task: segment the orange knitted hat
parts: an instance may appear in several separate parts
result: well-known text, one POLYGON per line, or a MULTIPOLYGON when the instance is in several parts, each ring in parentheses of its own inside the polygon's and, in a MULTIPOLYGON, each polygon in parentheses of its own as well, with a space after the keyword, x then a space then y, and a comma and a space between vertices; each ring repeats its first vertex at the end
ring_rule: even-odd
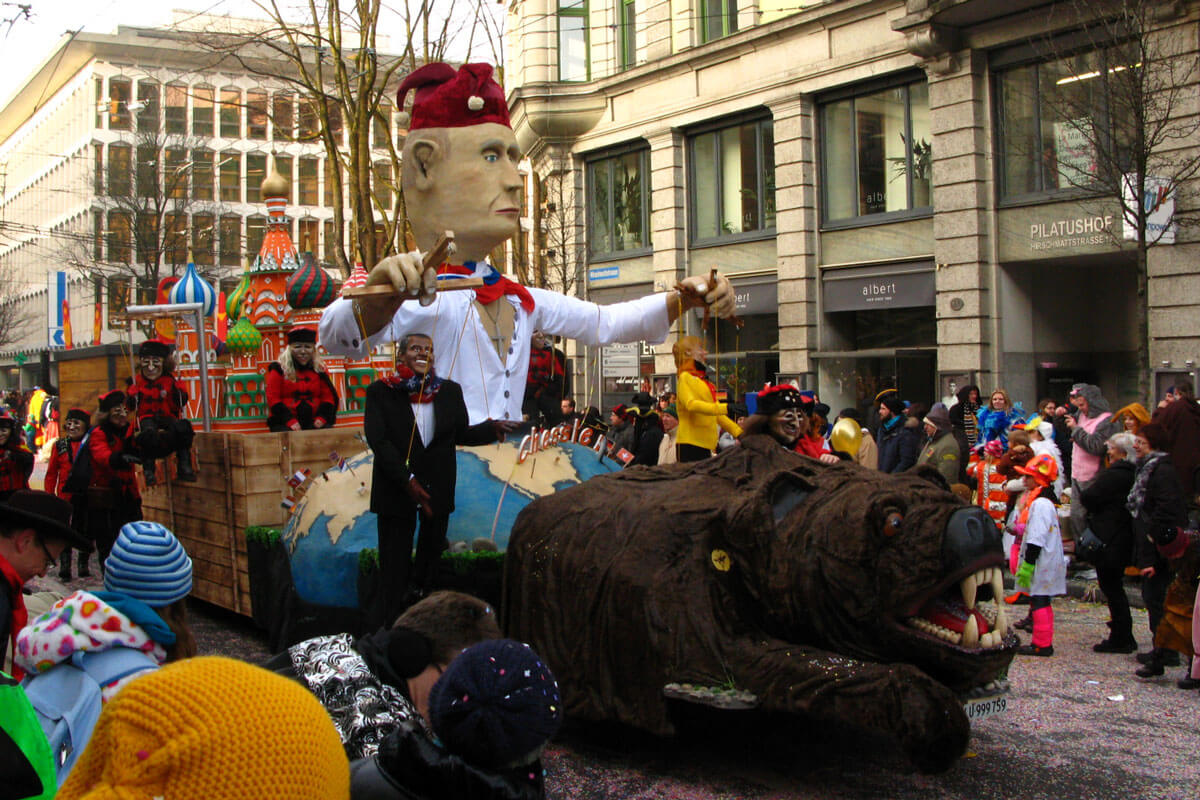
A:
POLYGON ((349 799, 349 765, 337 731, 321 704, 299 684, 258 667, 223 657, 197 657, 172 664, 130 682, 104 709, 88 746, 56 796, 68 800, 151 800, 156 797, 184 800, 213 800, 262 798, 308 800, 312 798, 349 799))

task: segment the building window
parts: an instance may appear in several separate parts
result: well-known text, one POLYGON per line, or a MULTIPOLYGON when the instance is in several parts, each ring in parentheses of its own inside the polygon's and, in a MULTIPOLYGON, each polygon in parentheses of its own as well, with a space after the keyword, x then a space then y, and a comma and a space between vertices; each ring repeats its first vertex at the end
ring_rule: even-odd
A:
POLYGON ((107 177, 108 195, 112 197, 127 197, 131 195, 132 189, 132 166, 131 162, 132 150, 128 145, 115 143, 108 146, 108 173, 107 177))
POLYGON ((273 96, 272 107, 272 141, 290 141, 293 137, 294 115, 293 106, 294 100, 293 95, 278 93, 273 96))
POLYGON ((374 192, 379 203, 379 207, 383 209, 392 209, 392 203, 393 189, 391 162, 379 161, 374 164, 374 192))
POLYGON ((173 267, 185 265, 187 258, 187 218, 182 212, 165 215, 164 221, 163 252, 167 264, 173 267))
POLYGON ((314 206, 318 205, 318 166, 319 162, 317 158, 304 157, 299 159, 298 170, 298 187, 299 197, 298 201, 299 205, 314 206))
POLYGON ((158 182, 158 152, 154 146, 139 146, 136 150, 137 161, 136 166, 136 191, 138 197, 152 198, 157 196, 158 182))
MULTIPOLYGON (((1097 144, 1121 162, 1135 136, 1131 120, 1111 119, 1106 107, 1105 93, 1117 87, 1113 76, 1137 67, 1137 58, 1124 55, 1120 47, 1085 52, 1045 62, 1022 65, 999 73, 997 78, 1000 196, 1009 197, 1089 188, 1096 178, 1100 167, 1096 151, 1097 144)), ((1103 160, 1110 163, 1114 160, 1106 154, 1103 160)))
POLYGON ((219 258, 221 266, 236 266, 240 263, 241 249, 241 218, 233 215, 221 216, 220 225, 220 253, 219 258))
POLYGON ((202 201, 210 201, 214 199, 214 184, 215 180, 213 152, 206 150, 193 150, 191 155, 192 163, 192 194, 193 200, 202 201))
POLYGON ((246 224, 246 253, 252 264, 260 252, 265 237, 266 227, 266 218, 259 215, 247 217, 246 224))
POLYGON ((187 151, 181 148, 167 148, 166 151, 163 193, 167 198, 183 200, 187 198, 190 165, 187 160, 187 151))
POLYGON ((193 89, 192 102, 192 131, 193 135, 212 138, 214 130, 214 90, 210 87, 197 87, 193 89))
POLYGON ((94 191, 96 195, 104 195, 104 174, 105 170, 104 155, 104 148, 102 143, 93 143, 94 153, 94 191))
POLYGON ((220 201, 225 202, 239 202, 241 198, 241 168, 240 153, 236 151, 222 151, 221 156, 221 162, 219 171, 220 187, 220 201))
POLYGON ((635 0, 618 0, 619 5, 618 46, 619 65, 622 70, 630 68, 636 64, 636 15, 635 0))
POLYGON ((109 78, 109 128, 113 130, 123 130, 127 131, 132 129, 132 122, 129 107, 131 100, 131 81, 123 78, 109 78))
POLYGON ((160 108, 159 85, 152 81, 140 81, 138 85, 138 103, 140 107, 137 113, 139 131, 158 132, 160 125, 159 112, 160 108))
POLYGON ((94 77, 94 84, 95 112, 94 128, 104 128, 104 117, 109 108, 104 93, 104 85, 102 77, 94 77))
POLYGON ((305 98, 300 100, 299 109, 299 126, 298 139, 302 141, 310 141, 316 139, 319 134, 319 117, 315 105, 312 100, 305 98))
POLYGON ((265 154, 257 153, 247 153, 246 158, 246 203, 262 203, 261 186, 266 177, 266 170, 267 158, 265 154))
POLYGON ((212 266, 214 262, 214 217, 209 214, 195 214, 192 218, 192 261, 198 266, 212 266))
POLYGON ((182 135, 187 133, 187 86, 179 84, 167 84, 165 94, 165 130, 167 134, 173 134, 182 135))
POLYGON ((588 236, 589 254, 594 257, 648 248, 649 186, 649 151, 644 148, 588 162, 586 176, 588 184, 588 236))
POLYGON ((588 54, 589 38, 587 21, 588 17, 588 6, 586 0, 558 0, 558 52, 559 80, 565 82, 582 82, 590 79, 588 54))
POLYGON ((293 203, 295 194, 294 189, 295 184, 293 176, 293 157, 286 155, 274 155, 275 168, 281 176, 285 178, 288 184, 288 194, 287 198, 288 203, 293 203))
POLYGON ((159 218, 151 212, 139 212, 136 217, 134 233, 138 262, 144 264, 156 264, 161 251, 158 234, 159 218))
POLYGON ((776 225, 773 130, 771 118, 743 122, 689 137, 689 150, 691 170, 690 204, 692 211, 692 241, 699 242, 735 235, 772 231, 776 225))
POLYGON ((316 253, 318 248, 318 234, 320 221, 314 218, 308 217, 299 220, 299 243, 298 252, 303 253, 316 253))
POLYGON ((98 262, 103 261, 104 257, 104 212, 96 210, 92 212, 93 220, 93 240, 92 255, 94 260, 98 262))
POLYGON ((700 0, 701 34, 701 42, 708 42, 732 34, 738 30, 737 13, 738 15, 737 0, 700 0))
POLYGON ((130 264, 132 259, 131 236, 131 225, 129 215, 123 212, 108 212, 108 262, 130 264))
POLYGON ((236 88, 228 87, 221 90, 220 121, 220 130, 219 135, 224 138, 236 139, 241 138, 241 92, 236 88))
POLYGON ((266 91, 259 90, 248 92, 246 97, 247 119, 247 131, 246 138, 254 140, 266 140, 268 123, 267 96, 266 91))
POLYGON ((823 214, 825 221, 832 221, 930 208, 931 202, 932 150, 929 111, 928 85, 923 80, 822 104, 820 111, 824 198, 823 214))

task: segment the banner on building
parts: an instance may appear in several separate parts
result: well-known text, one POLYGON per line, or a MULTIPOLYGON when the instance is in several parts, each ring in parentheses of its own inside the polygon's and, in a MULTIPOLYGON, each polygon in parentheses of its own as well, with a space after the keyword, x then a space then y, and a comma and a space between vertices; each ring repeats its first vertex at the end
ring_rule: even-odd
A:
POLYGON ((65 346, 64 333, 64 308, 69 301, 67 281, 67 273, 64 271, 50 272, 47 277, 48 285, 48 302, 47 309, 48 331, 47 345, 52 348, 65 346))
MULTIPOLYGON (((1144 190, 1139 202, 1146 215, 1146 239, 1149 244, 1174 244, 1177 225, 1173 218, 1175 207, 1176 192, 1170 181, 1164 178, 1146 176, 1144 183, 1144 190)), ((1136 211, 1138 206, 1137 191, 1137 174, 1130 173, 1123 176, 1123 206, 1125 213, 1123 228, 1123 239, 1130 241, 1136 241, 1138 237, 1136 211)))

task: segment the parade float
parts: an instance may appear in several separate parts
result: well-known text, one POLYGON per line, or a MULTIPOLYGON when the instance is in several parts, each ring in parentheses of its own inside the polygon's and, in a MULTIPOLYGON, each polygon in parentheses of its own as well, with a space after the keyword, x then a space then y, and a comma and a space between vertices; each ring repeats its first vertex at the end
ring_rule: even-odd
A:
MULTIPOLYGON (((317 349, 342 401, 334 428, 276 433, 267 431, 266 372, 286 345, 286 331, 297 325, 317 326, 322 308, 333 300, 339 288, 309 253, 298 254, 290 237, 286 206, 289 185, 275 172, 261 186, 269 217, 262 248, 226 300, 228 332, 220 348, 213 323, 217 292, 197 275, 194 265, 171 287, 157 313, 148 307, 141 317, 170 317, 177 347, 175 375, 188 391, 187 416, 194 421, 197 482, 169 481, 143 490, 144 517, 170 527, 185 545, 194 565, 193 597, 254 618, 279 642, 316 631, 356 625, 363 570, 369 571, 377 539, 375 515, 368 510, 373 458, 361 434, 366 386, 393 367, 390 343, 374 349, 362 360, 345 359, 317 349), (198 313, 178 313, 199 306, 198 313)), ((458 507, 451 519, 448 539, 481 549, 504 551, 515 515, 531 500, 615 468, 590 430, 577 427, 520 433, 502 444, 458 449, 458 507)), ((359 265, 340 288, 343 293, 366 283, 366 271, 359 265)), ((498 593, 498 562, 492 564, 498 593)))

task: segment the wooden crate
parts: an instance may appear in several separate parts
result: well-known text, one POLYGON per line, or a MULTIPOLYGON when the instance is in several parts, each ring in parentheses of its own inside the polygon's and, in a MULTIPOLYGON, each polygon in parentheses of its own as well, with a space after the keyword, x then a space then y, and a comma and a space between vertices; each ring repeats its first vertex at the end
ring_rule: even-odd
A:
POLYGON ((296 470, 310 469, 314 477, 330 467, 329 454, 332 450, 349 457, 365 448, 355 435, 361 428, 353 427, 282 433, 197 432, 194 445, 199 462, 198 481, 191 483, 175 481, 145 490, 143 497, 144 519, 156 521, 171 529, 183 544, 193 562, 193 596, 247 616, 251 614, 247 553, 244 532, 249 525, 283 528, 289 513, 280 505, 289 492, 287 480, 296 470))

